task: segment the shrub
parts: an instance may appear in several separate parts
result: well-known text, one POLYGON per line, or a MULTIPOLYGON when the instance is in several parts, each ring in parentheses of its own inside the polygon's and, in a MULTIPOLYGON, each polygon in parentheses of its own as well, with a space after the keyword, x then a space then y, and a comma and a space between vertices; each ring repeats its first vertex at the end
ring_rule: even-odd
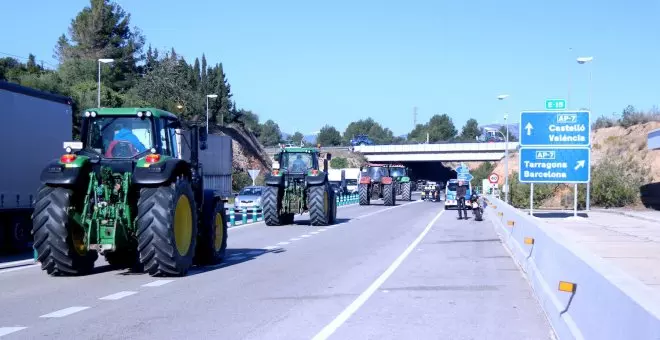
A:
POLYGON ((348 161, 346 158, 342 157, 335 157, 337 158, 332 158, 330 162, 330 167, 334 169, 348 168, 348 161))
POLYGON ((232 191, 237 192, 244 188, 244 187, 248 186, 252 184, 252 180, 249 175, 246 171, 234 170, 232 176, 232 191))
MULTIPOLYGON (((510 192, 509 194, 511 205, 517 208, 525 209, 530 207, 529 197, 531 188, 530 184, 518 182, 518 172, 513 172, 509 179, 510 192)), ((544 201, 552 196, 557 186, 556 184, 534 184, 534 205, 537 206, 541 205, 544 201)))
MULTIPOLYGON (((609 155, 603 159, 601 163, 592 168, 591 199, 592 205, 604 207, 622 207, 628 205, 639 203, 639 187, 649 182, 649 169, 642 164, 631 157, 625 158, 625 157, 609 155)), ((580 197, 580 206, 584 198, 580 197)))

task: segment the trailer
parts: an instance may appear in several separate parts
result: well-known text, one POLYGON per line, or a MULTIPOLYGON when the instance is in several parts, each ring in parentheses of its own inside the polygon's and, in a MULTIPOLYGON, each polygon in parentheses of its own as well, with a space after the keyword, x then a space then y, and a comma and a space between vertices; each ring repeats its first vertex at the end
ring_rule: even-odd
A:
MULTIPOLYGON (((199 152, 199 160, 202 168, 204 189, 212 189, 220 196, 226 199, 232 195, 232 176, 233 170, 232 163, 233 157, 232 140, 230 136, 209 134, 206 141, 208 148, 199 152)), ((190 131, 179 131, 178 138, 179 158, 190 161, 189 149, 180 147, 190 139, 190 131)))
POLYGON ((29 250, 32 246, 32 225, 31 216, 40 182, 40 175, 45 165, 53 159, 61 156, 63 143, 72 139, 72 99, 64 96, 49 93, 11 83, 0 81, 0 126, 4 129, 0 135, 0 151, 4 160, 0 172, 0 253, 18 252, 29 250))

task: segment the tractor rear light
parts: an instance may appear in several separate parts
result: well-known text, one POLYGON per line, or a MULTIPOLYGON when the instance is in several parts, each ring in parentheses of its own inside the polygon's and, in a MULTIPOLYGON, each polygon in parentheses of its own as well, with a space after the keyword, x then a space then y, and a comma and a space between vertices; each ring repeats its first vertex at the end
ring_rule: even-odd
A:
POLYGON ((318 175, 318 170, 314 169, 311 171, 311 174, 315 176, 318 175))
POLYGON ((61 156, 60 161, 61 163, 65 163, 67 164, 71 163, 76 159, 76 155, 74 154, 65 154, 61 156))
POLYGON ((160 155, 158 154, 150 154, 146 156, 145 160, 146 162, 151 164, 156 163, 160 160, 160 155))
POLYGON ((279 170, 275 169, 277 170, 273 170, 272 174, 274 175, 278 175, 279 174, 279 170))

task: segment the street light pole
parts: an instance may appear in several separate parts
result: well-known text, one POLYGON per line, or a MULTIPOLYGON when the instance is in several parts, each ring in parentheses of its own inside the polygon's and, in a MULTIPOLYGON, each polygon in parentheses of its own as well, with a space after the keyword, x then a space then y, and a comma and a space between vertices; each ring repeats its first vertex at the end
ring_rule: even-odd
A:
MULTIPOLYGON (((592 70, 593 66, 589 65, 589 110, 592 114, 592 95, 593 89, 592 74, 592 70)), ((586 188, 586 195, 585 210, 590 212, 590 181, 588 181, 586 188)), ((589 63, 593 61, 593 57, 581 57, 577 58, 578 64, 582 64, 589 63)), ((591 129, 590 125, 588 128, 591 129)))
MULTIPOLYGON (((509 185, 509 172, 508 168, 509 158, 509 147, 508 143, 509 139, 508 119, 508 113, 505 113, 504 118, 505 125, 506 127, 505 150, 505 187, 504 185, 505 191, 505 202, 508 203, 509 185)), ((510 95, 501 95, 497 96, 498 100, 503 100, 510 95)))
POLYGON ((100 58, 102 59, 98 59, 98 75, 97 96, 97 104, 100 109, 101 106, 101 63, 110 63, 114 61, 114 59, 106 58, 100 58))
POLYGON ((209 98, 217 98, 218 95, 216 94, 209 94, 207 95, 206 96, 206 132, 207 136, 209 132, 209 98))

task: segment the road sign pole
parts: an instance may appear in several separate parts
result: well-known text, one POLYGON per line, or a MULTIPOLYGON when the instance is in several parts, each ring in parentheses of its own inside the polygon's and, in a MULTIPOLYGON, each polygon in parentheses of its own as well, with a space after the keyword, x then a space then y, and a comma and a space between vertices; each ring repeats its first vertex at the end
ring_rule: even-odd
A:
POLYGON ((575 184, 574 187, 574 217, 577 217, 577 212, 578 190, 578 184, 575 184))
POLYGON ((533 207, 534 189, 534 183, 531 183, 530 190, 530 216, 533 216, 533 207))

